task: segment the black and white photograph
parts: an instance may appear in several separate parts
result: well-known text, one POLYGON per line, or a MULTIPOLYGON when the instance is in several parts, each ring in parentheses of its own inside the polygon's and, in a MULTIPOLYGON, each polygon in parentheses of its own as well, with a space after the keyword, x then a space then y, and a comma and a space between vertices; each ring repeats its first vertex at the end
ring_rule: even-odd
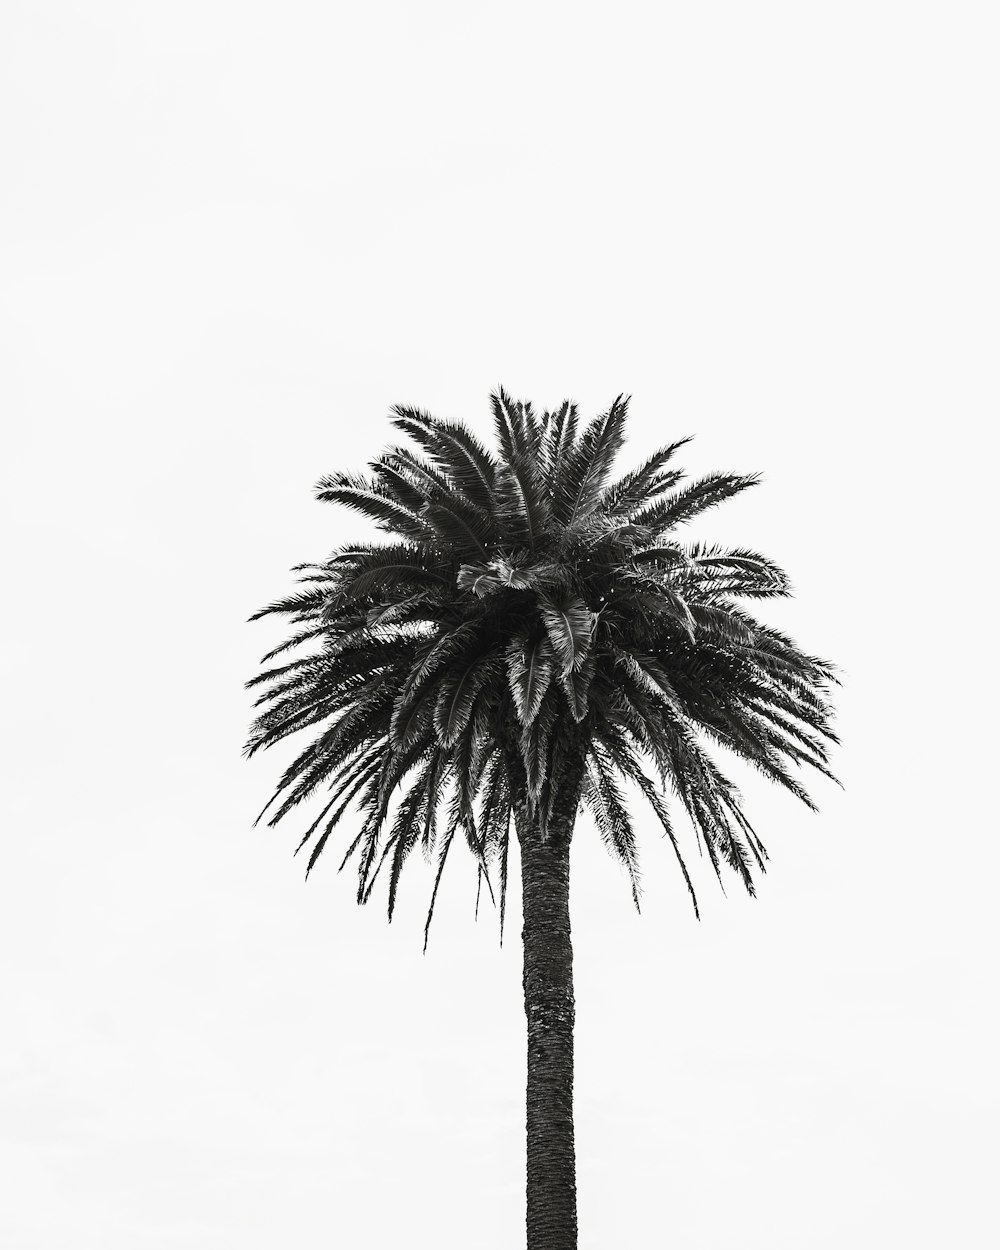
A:
POLYGON ((0 392, 5 603, 0 998, 0 1247, 28 1250, 996 1250, 1000 1047, 994 556, 1000 319, 1000 16, 986 3, 474 3, 316 0, 9 0, 0 7, 0 392))

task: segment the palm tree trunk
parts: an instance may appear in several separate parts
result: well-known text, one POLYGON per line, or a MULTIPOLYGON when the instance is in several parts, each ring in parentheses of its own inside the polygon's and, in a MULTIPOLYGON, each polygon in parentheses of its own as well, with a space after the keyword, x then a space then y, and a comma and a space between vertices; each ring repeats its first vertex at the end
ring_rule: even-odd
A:
POLYGON ((528 1044, 526 1106, 527 1150, 527 1250, 577 1250, 577 1226, 573 1105, 573 1034, 575 1013, 569 905, 569 852, 576 801, 559 822, 551 823, 544 838, 536 821, 525 819, 522 825, 521 845, 524 967, 523 982, 528 1044))

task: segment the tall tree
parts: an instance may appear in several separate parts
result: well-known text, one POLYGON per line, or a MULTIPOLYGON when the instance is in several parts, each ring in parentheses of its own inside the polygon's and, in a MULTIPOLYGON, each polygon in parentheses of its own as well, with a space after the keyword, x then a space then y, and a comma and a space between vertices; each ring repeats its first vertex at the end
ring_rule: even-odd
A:
POLYGON ((386 449, 362 476, 339 471, 319 480, 317 498, 357 509, 389 536, 388 541, 344 546, 320 564, 300 565, 302 589, 255 614, 286 614, 295 628, 249 685, 262 688, 247 754, 303 732, 308 738, 262 813, 273 826, 318 791, 324 796, 297 849, 308 848, 307 876, 349 809, 358 812, 340 867, 356 859, 359 903, 367 902, 380 872, 386 874, 390 922, 403 866, 416 846, 437 863, 423 946, 447 857, 455 839, 466 844, 491 895, 498 895, 502 942, 512 827, 519 842, 523 906, 524 1001, 527 1020, 527 1243, 529 1250, 569 1250, 578 1244, 572 1094, 574 1006, 569 903, 570 845, 579 808, 588 807, 606 846, 626 867, 637 908, 641 889, 629 788, 642 794, 674 851, 697 915, 697 901, 666 795, 683 808, 718 878, 732 871, 752 895, 767 852, 742 811, 740 795, 705 745, 724 747, 813 807, 792 766, 807 765, 828 776, 833 669, 754 617, 738 602, 787 595, 787 576, 757 551, 681 542, 675 532, 698 515, 756 483, 756 475, 711 474, 685 485, 673 459, 687 438, 670 444, 612 483, 611 468, 624 440, 628 401, 621 397, 582 429, 571 402, 540 416, 500 391, 491 397, 497 447, 491 451, 465 426, 397 406, 392 421, 411 444, 386 449))

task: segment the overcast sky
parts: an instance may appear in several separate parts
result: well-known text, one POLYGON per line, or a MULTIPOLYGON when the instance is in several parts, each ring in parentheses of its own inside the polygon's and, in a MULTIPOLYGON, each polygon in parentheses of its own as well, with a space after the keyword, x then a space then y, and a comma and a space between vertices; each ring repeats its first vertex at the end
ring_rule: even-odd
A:
POLYGON ((488 904, 474 925, 474 863, 452 856, 426 958, 420 944, 432 873, 415 857, 391 929, 380 896, 360 910, 334 850, 304 885, 294 827, 252 829, 282 761, 240 758, 251 706, 242 684, 279 634, 245 617, 292 586, 289 569, 362 532, 357 521, 311 497, 322 472, 359 468, 390 439, 389 405, 408 402, 489 430, 488 392, 498 384, 542 407, 573 397, 589 415, 629 392, 634 416, 622 467, 683 434, 688 470, 764 471, 764 483, 691 527, 691 535, 761 548, 788 568, 798 596, 764 614, 844 670, 836 767, 846 788, 815 784, 820 816, 735 769, 773 862, 756 901, 720 891, 695 855, 704 919, 695 922, 669 849, 641 814, 645 900, 637 917, 624 876, 583 821, 574 844, 572 903, 578 1012, 576 1098, 581 1249, 782 1250, 996 1245, 996 820, 987 780, 995 774, 993 551, 984 548, 996 476, 982 432, 996 423, 998 53, 993 5, 958 3, 719 4, 131 3, 6 1, 0 24, 0 403, 4 417, 3 871, 0 875, 0 1242, 14 1250, 200 1250, 406 1246, 502 1250, 524 1243, 524 1032, 516 887, 506 945, 488 904))

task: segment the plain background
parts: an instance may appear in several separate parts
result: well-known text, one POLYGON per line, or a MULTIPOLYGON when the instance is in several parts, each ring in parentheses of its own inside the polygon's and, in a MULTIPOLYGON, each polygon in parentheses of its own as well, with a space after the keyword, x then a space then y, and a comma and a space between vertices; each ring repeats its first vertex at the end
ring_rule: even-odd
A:
POLYGON ((724 1250, 996 1246, 997 1055, 994 554, 986 540, 996 473, 986 437, 996 423, 998 46, 989 3, 621 4, 6 2, 0 27, 0 382, 3 411, 3 797, 0 1241, 14 1250, 516 1246, 523 1243, 523 1038, 517 890, 504 949, 488 904, 475 925, 472 859, 450 862, 427 957, 419 950, 432 873, 415 858, 391 929, 380 898, 361 911, 333 851, 304 886, 295 829, 251 829, 281 760, 240 758, 251 704, 242 686, 277 633, 244 618, 293 584, 288 569, 361 532, 349 515, 313 501, 312 482, 332 468, 358 469, 390 439, 389 405, 405 401, 488 430, 488 392, 499 384, 542 407, 573 396, 589 414, 630 392, 634 422, 622 468, 684 433, 688 469, 763 470, 765 483, 692 527, 690 535, 759 546, 788 567, 798 596, 764 614, 842 668, 840 789, 816 783, 821 816, 746 777, 747 808, 773 855, 757 901, 722 893, 696 862, 705 918, 695 923, 669 850, 643 815, 644 914, 587 824, 574 845, 580 1245, 724 1250))

